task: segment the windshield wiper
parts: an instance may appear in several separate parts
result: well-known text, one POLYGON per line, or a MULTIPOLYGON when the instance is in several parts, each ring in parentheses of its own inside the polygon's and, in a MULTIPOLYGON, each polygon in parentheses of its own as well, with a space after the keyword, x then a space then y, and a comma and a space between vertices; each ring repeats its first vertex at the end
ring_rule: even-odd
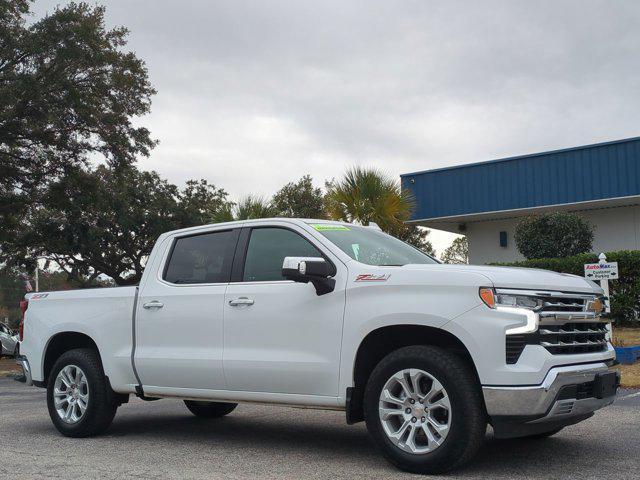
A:
POLYGON ((388 267, 401 267, 405 265, 406 264, 381 264, 377 266, 388 267))

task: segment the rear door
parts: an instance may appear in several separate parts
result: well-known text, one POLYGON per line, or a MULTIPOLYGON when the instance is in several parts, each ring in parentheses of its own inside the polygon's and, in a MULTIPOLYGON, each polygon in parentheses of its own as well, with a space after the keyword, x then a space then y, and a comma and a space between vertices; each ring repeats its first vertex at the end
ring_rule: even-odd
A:
POLYGON ((345 301, 346 268, 312 239, 305 238, 304 231, 299 226, 262 226, 243 229, 234 268, 234 277, 227 290, 224 308, 224 334, 225 340, 224 365, 229 390, 327 396, 337 396, 342 327, 345 301), (312 284, 296 283, 282 278, 282 263, 285 256, 310 257, 324 257, 337 267, 335 272, 336 288, 329 294, 318 296, 312 284))
POLYGON ((240 230, 236 229, 208 231, 174 238, 165 248, 163 261, 155 265, 156 273, 145 282, 139 295, 137 308, 135 364, 140 379, 146 391, 153 393, 155 387, 221 390, 225 388, 223 368, 223 302, 230 275, 234 252, 240 230))

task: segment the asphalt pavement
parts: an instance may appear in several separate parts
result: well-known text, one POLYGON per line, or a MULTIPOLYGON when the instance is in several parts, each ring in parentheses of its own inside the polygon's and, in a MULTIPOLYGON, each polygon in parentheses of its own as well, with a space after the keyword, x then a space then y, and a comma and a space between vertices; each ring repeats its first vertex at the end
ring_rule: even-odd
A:
MULTIPOLYGON (((362 423, 351 426, 346 425, 343 413, 256 405, 241 405, 230 415, 222 419, 204 420, 193 417, 179 400, 146 402, 136 399, 121 407, 110 430, 103 436, 86 439, 72 439, 61 436, 53 427, 48 416, 43 388, 27 387, 8 378, 0 378, 0 479, 115 479, 130 478, 153 479, 317 479, 417 478, 393 468, 378 454, 362 423)), ((472 479, 636 479, 640 479, 640 391, 625 390, 613 406, 600 411, 592 418, 580 424, 567 428, 556 436, 542 440, 494 440, 489 431, 484 445, 475 461, 462 470, 446 477, 472 479)))

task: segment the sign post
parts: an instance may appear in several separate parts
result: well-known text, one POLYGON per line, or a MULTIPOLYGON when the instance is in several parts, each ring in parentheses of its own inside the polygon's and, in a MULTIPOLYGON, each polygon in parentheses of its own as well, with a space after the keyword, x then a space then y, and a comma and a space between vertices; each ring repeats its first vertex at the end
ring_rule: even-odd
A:
POLYGON ((610 313, 611 311, 609 295, 610 295, 609 286, 609 279, 618 279, 618 262, 607 262, 605 253, 601 253, 599 256, 599 263, 589 264, 584 264, 584 274, 585 278, 596 281, 596 280, 600 281, 600 285, 604 291, 605 301, 606 313, 610 313))

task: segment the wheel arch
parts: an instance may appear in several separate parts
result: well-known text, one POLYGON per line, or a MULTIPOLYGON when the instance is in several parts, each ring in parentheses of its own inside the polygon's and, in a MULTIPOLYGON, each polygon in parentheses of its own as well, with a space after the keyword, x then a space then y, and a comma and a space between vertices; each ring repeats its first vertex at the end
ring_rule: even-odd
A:
POLYGON ((355 423, 364 420, 363 406, 364 390, 368 379, 375 366, 387 355, 393 351, 403 347, 414 345, 430 345, 439 347, 454 353, 462 358, 470 367, 479 385, 480 383, 478 373, 469 350, 461 340, 453 334, 440 328, 428 326, 411 324, 395 324, 381 327, 373 330, 364 337, 357 350, 352 373, 353 386, 347 390, 347 423, 355 423))
POLYGON ((58 358, 67 351, 78 348, 89 348, 95 350, 101 359, 100 350, 95 341, 87 334, 74 331, 66 331, 57 333, 50 338, 45 349, 45 353, 43 357, 43 383, 46 385, 53 366, 58 358))

